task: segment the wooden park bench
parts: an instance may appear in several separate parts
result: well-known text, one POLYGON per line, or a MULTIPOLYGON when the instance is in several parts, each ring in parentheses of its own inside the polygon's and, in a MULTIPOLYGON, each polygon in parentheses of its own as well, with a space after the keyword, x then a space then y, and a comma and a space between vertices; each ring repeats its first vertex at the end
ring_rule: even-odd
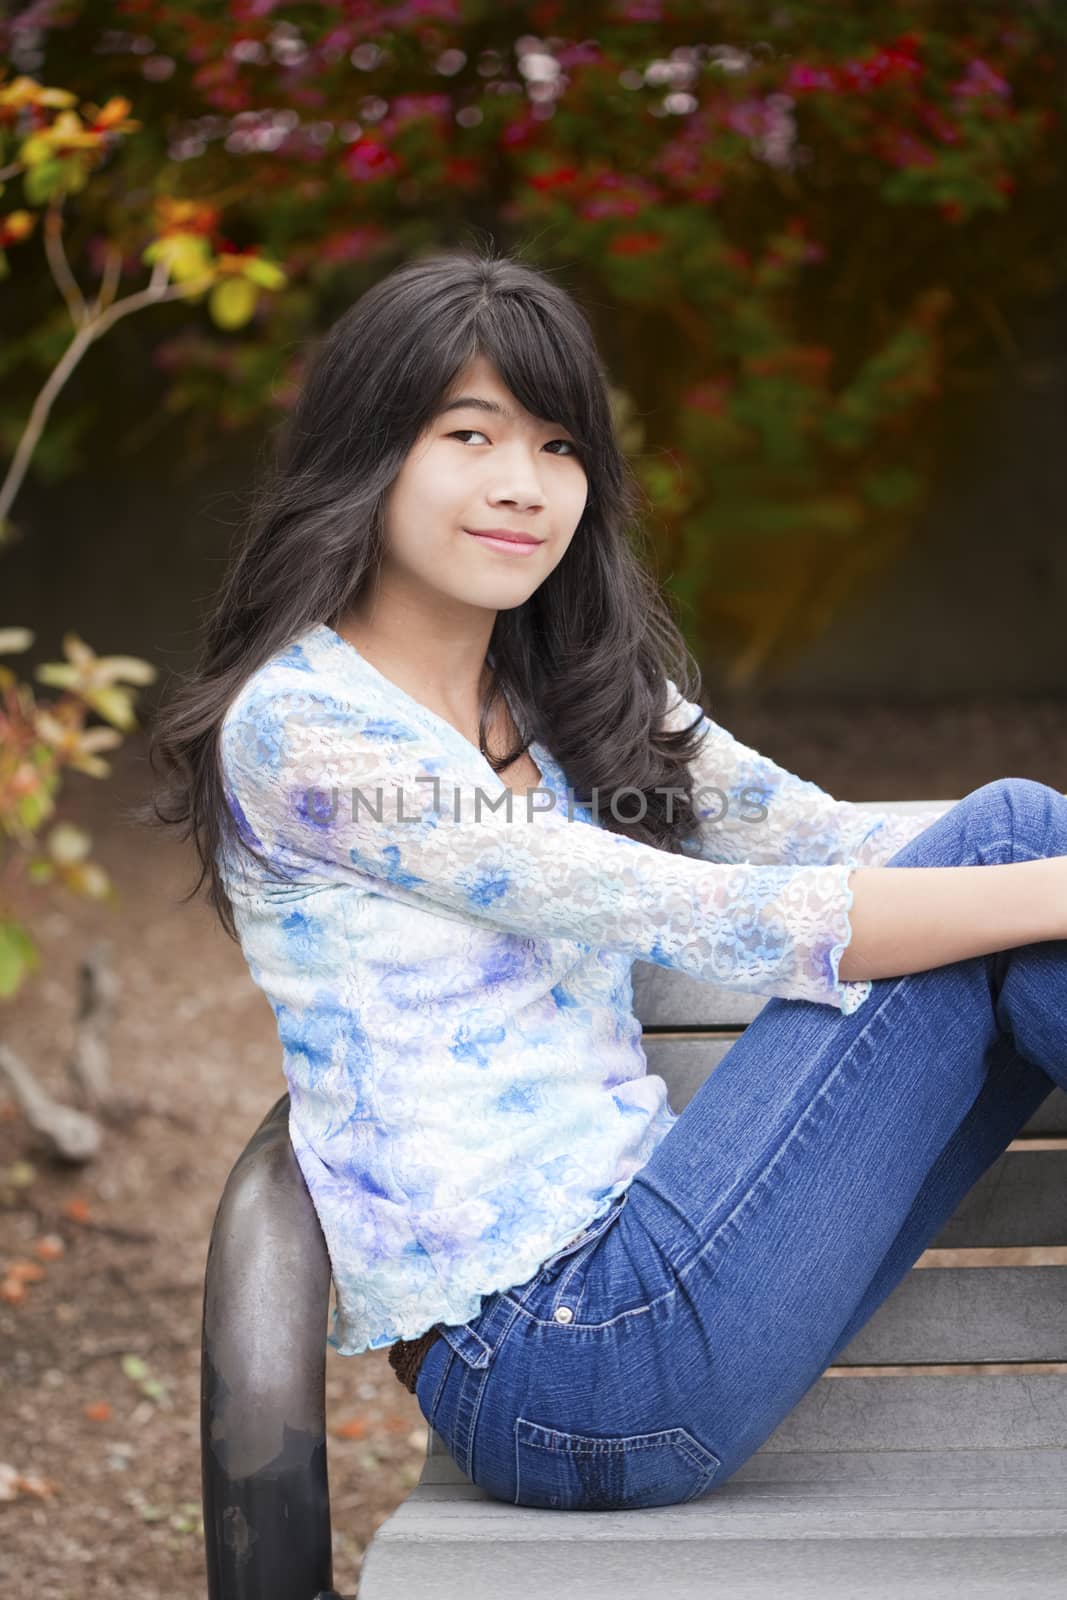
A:
MULTIPOLYGON (((421 1481, 373 1537, 363 1559, 359 1600, 484 1600, 571 1592, 586 1600, 689 1600, 709 1596, 793 1600, 828 1594, 850 1600, 1020 1600, 1067 1595, 1067 1097, 1057 1089, 970 1193, 923 1257, 766 1442, 725 1482, 689 1504, 638 1511, 555 1512, 494 1502, 460 1473, 431 1429, 421 1481)), ((201 1413, 204 1517, 210 1600, 333 1600, 325 1416, 325 1339, 331 1279, 324 1241, 287 1135, 288 1096, 283 1094, 254 1135, 230 1175, 213 1226, 205 1282, 201 1413)), ((650 1072, 663 1076, 679 1112, 766 1000, 700 983, 664 968, 635 962, 633 991, 650 1072)), ((913 801, 865 807, 911 812, 939 802, 913 801)))

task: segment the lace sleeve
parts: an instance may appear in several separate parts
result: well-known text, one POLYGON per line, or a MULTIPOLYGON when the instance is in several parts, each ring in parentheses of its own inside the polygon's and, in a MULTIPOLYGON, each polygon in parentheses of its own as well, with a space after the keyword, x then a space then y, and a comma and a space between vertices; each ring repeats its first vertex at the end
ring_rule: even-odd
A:
MULTIPOLYGON (((912 813, 880 813, 862 812, 858 814, 867 822, 869 831, 854 852, 859 865, 883 866, 901 849, 950 810, 958 802, 952 801, 939 806, 912 813)), ((835 802, 843 806, 847 802, 835 802)))
POLYGON ((757 863, 883 865, 898 850, 944 814, 955 802, 911 814, 866 811, 852 802, 836 799, 812 781, 804 780, 732 736, 697 705, 682 698, 673 682, 666 680, 672 705, 664 726, 682 729, 701 717, 705 736, 701 750, 690 764, 694 782, 694 803, 703 820, 700 836, 689 842, 689 852, 707 860, 757 863))
POLYGON ((226 798, 246 836, 272 860, 308 878, 353 882, 432 912, 528 936, 577 940, 585 948, 607 948, 718 984, 764 995, 820 1001, 851 1013, 868 997, 871 983, 838 980, 840 956, 851 939, 849 864, 737 866, 670 853, 566 816, 547 789, 519 798, 486 769, 483 776, 455 778, 455 757, 433 734, 390 704, 385 715, 319 689, 285 687, 229 713, 223 724, 222 757, 226 798))

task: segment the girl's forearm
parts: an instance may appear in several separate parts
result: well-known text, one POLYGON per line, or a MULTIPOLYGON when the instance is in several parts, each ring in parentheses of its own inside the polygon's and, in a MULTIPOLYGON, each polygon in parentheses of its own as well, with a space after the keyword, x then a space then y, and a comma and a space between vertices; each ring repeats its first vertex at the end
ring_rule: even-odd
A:
POLYGON ((839 976, 843 981, 895 977, 1034 942, 1067 938, 1067 856, 1055 856, 1035 861, 1011 864, 935 867, 858 867, 849 876, 854 900, 850 916, 854 934, 840 961, 839 976))

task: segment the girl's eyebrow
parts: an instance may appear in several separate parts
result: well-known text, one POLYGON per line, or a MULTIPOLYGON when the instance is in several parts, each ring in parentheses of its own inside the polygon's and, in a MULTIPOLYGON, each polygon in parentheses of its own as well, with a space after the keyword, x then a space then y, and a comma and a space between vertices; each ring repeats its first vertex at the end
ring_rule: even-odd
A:
MULTIPOLYGON (((435 416, 440 417, 454 410, 472 408, 497 416, 510 423, 514 423, 519 420, 509 408, 499 403, 482 397, 472 396, 462 396, 441 404, 435 416)), ((540 423, 535 417, 534 422, 544 426, 560 426, 560 424, 547 421, 540 423)))
POLYGON ((501 417, 508 421, 515 421, 516 417, 512 411, 499 403, 481 397, 471 396, 461 396, 443 404, 438 411, 439 416, 458 409, 475 408, 501 417))

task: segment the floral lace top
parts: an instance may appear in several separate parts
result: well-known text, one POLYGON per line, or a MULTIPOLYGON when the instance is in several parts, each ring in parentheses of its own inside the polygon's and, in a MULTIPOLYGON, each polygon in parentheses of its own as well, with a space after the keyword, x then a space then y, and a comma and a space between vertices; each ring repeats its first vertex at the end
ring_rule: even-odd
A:
MULTIPOLYGON (((611 832, 568 788, 564 774, 543 744, 529 747, 544 782, 531 799, 513 793, 467 738, 388 679, 328 626, 319 623, 260 667, 238 691, 221 727, 224 792, 241 834, 285 875, 278 883, 241 852, 223 850, 219 862, 249 970, 275 1013, 291 1100, 289 1132, 329 1250, 336 1298, 329 1344, 351 1355, 475 1316, 488 1293, 520 1284, 622 1193, 676 1120, 662 1078, 648 1073, 632 1002, 631 963, 641 959, 739 990, 824 1003, 850 1014, 868 997, 871 983, 839 981, 838 964, 850 937, 851 869, 881 863, 945 810, 883 817, 834 798, 742 744, 708 718, 693 778, 703 831, 677 855, 611 832)), ((703 714, 670 684, 672 728, 703 714)))

